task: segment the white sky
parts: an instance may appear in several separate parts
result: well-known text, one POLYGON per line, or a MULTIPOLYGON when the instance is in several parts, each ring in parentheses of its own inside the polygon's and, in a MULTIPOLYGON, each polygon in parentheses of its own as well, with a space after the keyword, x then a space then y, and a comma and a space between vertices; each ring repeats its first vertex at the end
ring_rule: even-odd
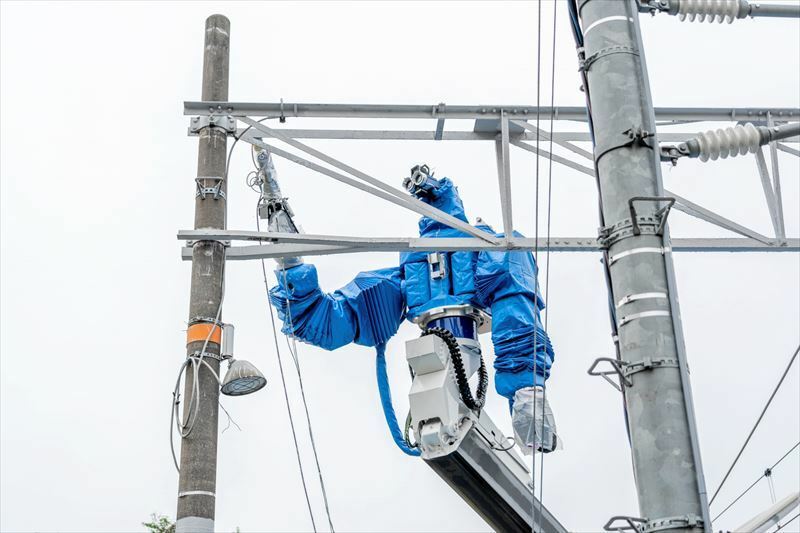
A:
MULTIPOLYGON (((187 137, 181 102, 200 98, 204 19, 217 11, 229 16, 232 28, 230 96, 231 101, 492 104, 536 103, 536 3, 277 3, 5 3, 0 4, 2 255, 2 325, 0 371, 0 531, 136 531, 152 511, 174 516, 177 480, 167 443, 171 389, 184 354, 190 265, 180 261, 176 230, 192 228, 197 141, 187 137)), ((798 254, 680 254, 675 259, 708 490, 715 489, 799 341, 800 263, 798 254)), ((544 503, 571 530, 597 531, 610 515, 638 513, 619 396, 605 381, 585 375, 594 357, 612 355, 602 271, 596 254, 552 254, 548 322, 557 355, 548 391, 567 448, 545 459, 544 503)), ((335 526, 340 531, 487 531, 487 527, 427 466, 396 451, 384 426, 374 379, 374 353, 354 345, 331 353, 303 345, 300 350, 307 394, 335 526)), ((310 525, 301 491, 257 262, 230 264, 224 317, 237 325, 237 354, 259 365, 271 382, 256 396, 223 400, 243 431, 229 430, 219 440, 217 529, 228 531, 307 531, 310 525)), ((797 21, 747 20, 728 25, 680 23, 675 17, 641 17, 656 106, 800 106, 800 26, 797 21)), ((501 226, 492 143, 316 142, 309 143, 396 186, 414 162, 426 161, 459 184, 469 216, 501 226)), ((282 184, 306 232, 374 236, 416 236, 416 215, 277 159, 282 184)), ((687 161, 663 173, 667 188, 764 234, 772 232, 752 156, 714 163, 687 161)), ((797 363, 711 512, 718 511, 800 439, 798 367, 797 363)), ((558 165, 553 170, 552 235, 592 237, 596 232, 596 194, 590 178, 558 165)), ((556 105, 582 105, 575 55, 562 3, 557 33, 556 105)), ((254 229, 255 196, 243 183, 251 162, 242 142, 233 157, 229 190, 229 228, 254 229)), ((534 158, 514 150, 512 170, 516 227, 531 237, 534 233, 534 158)), ((323 286, 332 291, 362 270, 397 264, 394 253, 315 258, 323 286)), ((800 170, 797 157, 779 154, 788 234, 800 235, 800 170)), ((390 345, 390 371, 398 413, 405 414, 407 382, 401 341, 418 333, 406 324, 390 345)), ((732 528, 771 504, 763 481, 716 523, 715 529, 732 528)), ((778 498, 799 489, 800 467, 797 450, 773 473, 778 498)), ((670 219, 674 237, 730 235, 676 211, 670 219)), ((549 103, 552 2, 544 5, 542 105, 549 103)), ((492 393, 487 409, 504 431, 511 429, 505 402, 492 393)), ((363 122, 289 120, 287 126, 363 127, 363 122)), ((318 523, 325 517, 314 472, 307 470, 318 523)), ((307 435, 300 431, 305 465, 312 467, 307 435)), ((290 392, 299 415, 297 381, 289 379, 290 392)), ((433 128, 433 121, 413 121, 412 128, 433 128)))

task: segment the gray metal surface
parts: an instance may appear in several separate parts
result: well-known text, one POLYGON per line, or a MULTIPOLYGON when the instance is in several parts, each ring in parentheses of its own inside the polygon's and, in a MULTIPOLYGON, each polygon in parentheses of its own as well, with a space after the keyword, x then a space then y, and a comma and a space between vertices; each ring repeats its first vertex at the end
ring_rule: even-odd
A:
POLYGON ((493 449, 498 445, 489 440, 476 425, 465 435, 456 451, 446 456, 426 461, 460 496, 498 532, 531 533, 566 533, 567 529, 534 497, 532 490, 527 483, 528 474, 524 466, 513 458, 502 457, 509 452, 493 449))
POLYGON ((495 237, 472 226, 399 190, 393 188, 374 178, 356 170, 318 151, 287 138, 282 140, 294 142, 310 153, 360 178, 363 182, 332 170, 263 142, 251 137, 243 138, 254 145, 267 150, 274 155, 287 159, 363 191, 420 214, 431 218, 483 240, 494 243, 499 242, 495 237))
MULTIPOLYGON (((314 129, 280 128, 280 132, 289 137, 299 139, 367 140, 436 141, 436 131, 408 130, 361 129, 314 129)), ((441 140, 454 141, 495 141, 497 132, 443 131, 441 140)), ((589 131, 564 131, 554 132, 552 136, 555 143, 571 141, 576 142, 591 142, 589 131)), ((675 142, 682 142, 696 136, 698 132, 694 131, 676 132, 671 131, 658 134, 662 141, 675 142)), ((536 140, 536 133, 529 132, 515 134, 512 129, 509 136, 517 140, 536 140)), ((784 143, 800 143, 800 137, 792 137, 781 141, 784 143)), ((780 144, 779 149, 797 155, 795 150, 780 144)), ((239 128, 236 136, 242 136, 247 128, 239 128)), ((257 138, 266 136, 247 132, 247 135, 257 138)), ((545 137, 540 136, 540 140, 545 137)))
POLYGON ((504 235, 507 239, 513 236, 512 204, 511 197, 510 168, 509 139, 509 122, 504 115, 500 121, 501 136, 496 142, 496 153, 502 218, 504 235))
MULTIPOLYGON (((247 246, 234 246, 227 249, 226 260, 247 260, 267 258, 290 257, 294 255, 317 255, 374 252, 430 251, 455 251, 497 249, 511 249, 536 251, 536 240, 532 238, 515 238, 506 243, 496 245, 474 238, 407 238, 353 237, 306 234, 284 234, 242 231, 186 230, 179 232, 177 239, 191 241, 206 239, 224 241, 234 240, 270 242, 266 244, 247 246)), ((671 251, 676 252, 800 252, 800 239, 789 239, 783 243, 773 240, 766 243, 747 238, 700 238, 696 239, 671 239, 671 251)), ((551 252, 599 252, 600 248, 595 237, 574 238, 570 237, 550 237, 549 246, 551 252)), ((192 247, 183 247, 182 258, 189 261, 192 257, 192 247)), ((538 250, 546 250, 549 245, 547 239, 539 239, 538 250)))
MULTIPOLYGON (((660 180, 660 156, 655 133, 655 118, 664 118, 653 114, 644 59, 639 33, 637 8, 633 1, 585 0, 579 3, 582 26, 587 27, 604 18, 609 20, 584 36, 586 57, 595 57, 587 73, 596 141, 595 155, 599 176, 604 219, 607 227, 630 219, 630 198, 663 196, 660 180), (635 131, 647 132, 637 140, 635 131)), ((693 436, 689 384, 678 367, 664 366, 633 374, 630 378, 634 386, 625 388, 633 461, 641 516, 649 521, 681 516, 699 518, 708 516, 700 494, 705 493, 699 454, 693 436)), ((679 322, 673 294, 669 300, 651 299, 631 302, 626 305, 625 315, 660 312, 648 318, 630 321, 618 329, 621 360, 629 364, 638 364, 654 357, 681 360, 679 322)), ((671 254, 634 254, 610 264, 612 297, 615 302, 629 294, 656 292, 670 293, 674 288, 670 282, 671 254)), ((610 246, 610 256, 635 248, 667 246, 661 236, 643 234, 619 239, 610 246)), ((638 215, 655 216, 661 202, 638 203, 638 215)), ((678 530, 699 531, 698 527, 684 526, 678 530)), ((670 118, 698 118, 674 114, 670 118)))
MULTIPOLYGON (((443 111, 438 111, 438 105, 373 104, 267 103, 229 102, 224 100, 216 101, 184 101, 184 115, 229 114, 238 117, 261 117, 372 118, 388 118, 477 119, 488 118, 499 120, 504 109, 510 119, 523 120, 536 117, 537 105, 447 105, 443 111)), ((800 108, 763 108, 741 107, 736 108, 690 107, 659 107, 655 109, 657 121, 696 121, 765 120, 769 111, 776 120, 800 120, 800 108)), ((539 110, 540 115, 549 117, 552 111, 555 120, 586 121, 586 108, 581 106, 554 107, 542 106, 539 110)))
MULTIPOLYGON (((193 431, 181 441, 179 490, 184 496, 177 498, 176 532, 214 531, 215 497, 208 495, 216 493, 216 476, 219 384, 216 377, 202 365, 199 371, 199 398, 195 399, 198 411, 193 431)), ((189 308, 189 320, 198 316, 215 317, 222 300, 225 249, 223 243, 216 241, 203 241, 194 245, 192 252, 191 290, 189 308)), ((203 70, 202 97, 208 100, 226 100, 228 95, 230 23, 225 16, 213 15, 206 20, 203 70)), ((197 176, 225 176, 227 133, 223 128, 207 127, 199 131, 199 142, 197 176)), ((199 197, 195 198, 195 228, 225 228, 226 212, 226 201, 224 197, 217 199, 199 197)), ((192 397, 193 372, 187 372, 185 382, 184 412, 183 417, 185 422, 192 397)), ((203 349, 203 340, 187 344, 187 355, 203 349)), ((204 360, 218 375, 220 362, 212 357, 204 360)), ((207 352, 218 355, 221 347, 215 343, 208 342, 207 352)), ((212 180, 202 180, 204 187, 213 186, 212 180)), ((221 191, 226 191, 226 183, 221 182, 221 191)))

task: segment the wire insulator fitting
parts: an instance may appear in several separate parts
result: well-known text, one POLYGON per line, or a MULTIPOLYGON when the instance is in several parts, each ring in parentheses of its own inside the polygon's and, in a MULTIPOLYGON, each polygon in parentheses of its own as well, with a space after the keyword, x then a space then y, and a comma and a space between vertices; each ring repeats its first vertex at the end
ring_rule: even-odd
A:
POLYGON ((743 3, 738 0, 679 0, 678 9, 678 16, 681 21, 685 21, 688 17, 689 22, 703 22, 707 20, 710 23, 716 22, 721 23, 723 22, 732 23, 735 19, 740 18, 740 9, 743 3))
POLYGON ((758 129, 750 122, 743 126, 739 125, 724 129, 710 130, 697 136, 680 147, 683 153, 685 145, 691 156, 696 152, 701 161, 716 160, 720 158, 734 157, 751 153, 756 153, 762 143, 762 136, 758 129))

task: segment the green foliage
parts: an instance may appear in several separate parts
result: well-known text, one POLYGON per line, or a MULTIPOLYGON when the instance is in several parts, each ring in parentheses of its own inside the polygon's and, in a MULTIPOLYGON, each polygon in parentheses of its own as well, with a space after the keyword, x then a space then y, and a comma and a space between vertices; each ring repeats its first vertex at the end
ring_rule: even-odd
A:
POLYGON ((171 521, 168 517, 152 513, 150 522, 143 522, 142 525, 147 529, 149 533, 175 533, 176 529, 175 523, 171 521))

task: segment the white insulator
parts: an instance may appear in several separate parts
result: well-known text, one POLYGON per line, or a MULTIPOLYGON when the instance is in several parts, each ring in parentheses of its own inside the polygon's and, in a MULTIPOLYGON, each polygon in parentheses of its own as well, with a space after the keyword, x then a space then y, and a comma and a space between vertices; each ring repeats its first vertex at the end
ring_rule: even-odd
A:
POLYGON ((721 23, 724 21, 729 24, 733 22, 738 16, 740 5, 740 0, 679 0, 678 15, 681 21, 685 20, 703 22, 707 19, 709 23, 717 22, 721 23))
POLYGON ((738 155, 743 155, 756 152, 761 144, 761 136, 757 128, 752 123, 748 123, 744 126, 739 125, 724 129, 710 130, 705 133, 698 135, 697 139, 700 149, 699 157, 701 161, 716 160, 720 158, 734 157, 738 155))

